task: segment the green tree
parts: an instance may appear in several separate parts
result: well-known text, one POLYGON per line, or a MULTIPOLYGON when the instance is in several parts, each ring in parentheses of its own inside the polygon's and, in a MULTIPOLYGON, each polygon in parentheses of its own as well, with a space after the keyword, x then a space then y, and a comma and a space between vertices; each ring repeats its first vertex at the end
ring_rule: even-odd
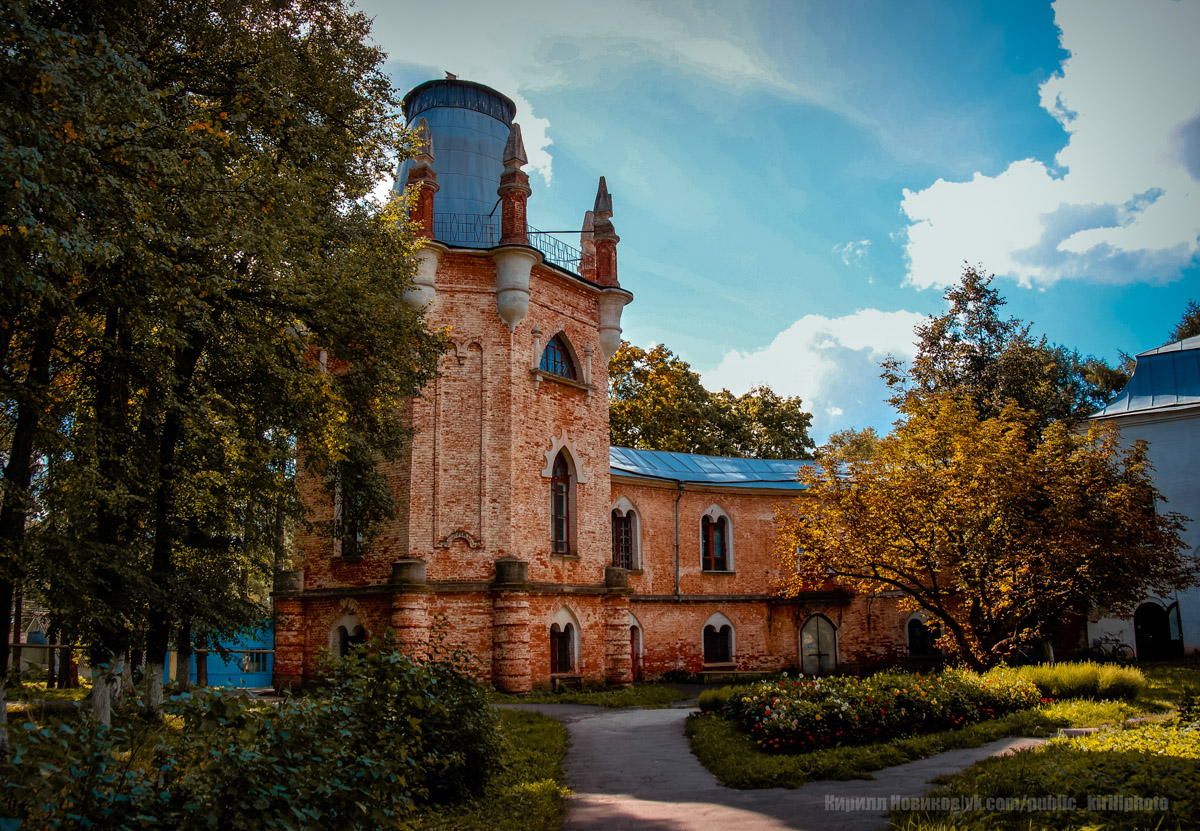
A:
POLYGON ((1188 301, 1183 314, 1179 322, 1171 331, 1168 336, 1169 342, 1174 342, 1200 335, 1200 303, 1193 299, 1188 301))
POLYGON ((1079 421, 1098 409, 1127 383, 1128 374, 1107 365, 1103 360, 1049 343, 1045 337, 1032 336, 1030 324, 1001 315, 1006 301, 992 285, 993 277, 984 274, 981 268, 966 266, 959 283, 949 288, 944 296, 950 306, 946 312, 917 327, 918 352, 910 367, 892 356, 884 362, 882 376, 892 390, 891 403, 899 409, 911 399, 944 392, 967 395, 983 416, 999 415, 1010 402, 1034 415, 1033 428, 1039 430, 1055 420, 1079 421))
POLYGON ((807 433, 811 420, 798 397, 782 397, 764 385, 737 397, 725 389, 715 394, 707 390, 691 367, 661 343, 646 351, 624 341, 609 363, 610 441, 613 445, 654 450, 743 457, 809 459, 813 443, 807 433))
POLYGON ((967 395, 934 394, 906 401, 894 432, 879 441, 873 458, 848 466, 830 454, 800 472, 807 490, 779 515, 778 555, 791 593, 830 581, 860 593, 898 591, 907 610, 921 610, 939 623, 941 645, 975 668, 990 666, 1050 634, 1066 613, 1084 615, 1100 605, 1116 613, 1130 612, 1148 594, 1167 594, 1196 584, 1196 558, 1186 553, 1180 535, 1185 517, 1154 511, 1158 495, 1143 441, 1122 452, 1115 429, 1095 423, 1082 435, 1060 421, 1049 425, 1039 439, 1030 436, 1037 415, 1010 405, 997 415, 980 415, 967 395))
MULTIPOLYGON (((365 521, 388 514, 391 499, 377 461, 396 457, 406 437, 399 406, 432 375, 441 342, 400 298, 413 273, 415 242, 395 204, 382 212, 362 200, 408 145, 393 115, 399 105, 376 48, 367 44, 368 21, 338 0, 211 2, 147 0, 109 4, 23 0, 5 7, 4 93, 18 115, 4 124, 0 160, 16 187, 6 203, 0 252, 6 270, 4 326, 5 411, 15 427, 31 411, 26 468, 42 457, 52 460, 37 530, 37 559, 11 523, 0 523, 6 575, 42 563, 37 579, 93 649, 94 665, 116 659, 142 626, 151 673, 160 673, 170 634, 177 623, 215 631, 241 628, 263 612, 248 586, 269 579, 283 515, 294 510, 292 453, 302 448, 300 463, 327 480, 349 465, 357 469, 365 521)), ((28 514, 32 494, 21 470, 5 471, 5 497, 28 514)), ((148 682, 149 708, 156 712, 158 684, 148 682)))
POLYGON ((818 458, 830 457, 845 462, 869 460, 874 457, 880 438, 872 426, 861 430, 850 428, 835 432, 830 435, 827 444, 822 446, 817 453, 818 458))

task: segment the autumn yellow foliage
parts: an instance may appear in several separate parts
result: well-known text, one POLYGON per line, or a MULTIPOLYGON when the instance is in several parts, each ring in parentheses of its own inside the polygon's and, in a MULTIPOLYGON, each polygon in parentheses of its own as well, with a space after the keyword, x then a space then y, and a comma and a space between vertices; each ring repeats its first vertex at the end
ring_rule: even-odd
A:
POLYGON ((1033 416, 1012 405, 993 418, 981 418, 967 399, 946 394, 915 397, 906 402, 893 433, 881 440, 872 460, 844 463, 831 456, 800 472, 806 491, 779 513, 778 555, 789 578, 784 591, 793 593, 832 580, 857 593, 900 591, 908 608, 923 611, 940 626, 940 646, 976 668, 992 665, 1053 634, 1066 616, 1104 607, 1116 614, 1128 610, 1147 594, 1167 592, 1194 584, 1194 558, 1185 554, 1179 535, 1183 516, 1155 510, 1161 498, 1155 488, 1144 442, 1122 449, 1115 430, 1097 422, 1081 433, 1054 422, 1038 436, 1031 428, 1033 416))

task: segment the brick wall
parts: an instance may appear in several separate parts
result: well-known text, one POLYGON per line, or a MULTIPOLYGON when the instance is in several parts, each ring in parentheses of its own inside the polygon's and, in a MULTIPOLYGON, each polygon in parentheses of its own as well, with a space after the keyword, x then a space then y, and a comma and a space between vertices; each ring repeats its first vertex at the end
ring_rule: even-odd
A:
POLYGON ((486 251, 445 252, 437 269, 437 295, 427 315, 431 327, 446 327, 452 347, 442 360, 440 376, 403 413, 414 432, 405 457, 385 466, 400 508, 396 518, 380 527, 360 560, 339 558, 326 526, 333 516, 333 497, 321 483, 301 476, 300 494, 317 525, 299 534, 301 584, 277 592, 277 684, 290 685, 311 680, 339 622, 361 625, 371 637, 392 626, 404 642, 416 648, 430 623, 445 621, 448 640, 465 645, 476 656, 478 676, 510 690, 550 684, 550 625, 570 620, 579 634, 573 674, 591 683, 628 681, 636 658, 646 676, 703 670, 703 626, 716 613, 734 626, 734 663, 742 670, 778 670, 799 664, 799 629, 811 615, 821 613, 837 626, 841 663, 873 666, 905 655, 904 620, 893 597, 851 597, 822 586, 817 594, 786 601, 772 595, 780 570, 774 554, 774 507, 795 492, 690 486, 609 475, 607 370, 598 339, 599 298, 596 289, 545 265, 532 268, 529 311, 512 332, 497 314, 494 267, 486 251), (575 503, 572 553, 564 557, 551 552, 550 462, 561 447, 571 456, 575 503), (633 506, 638 518, 639 560, 624 586, 605 582, 611 561, 611 509, 620 499, 633 506), (733 568, 726 573, 704 572, 701 562, 701 517, 714 505, 729 518, 733 568), (561 332, 576 363, 577 382, 565 382, 537 370, 545 343, 561 332), (425 582, 418 585, 393 584, 393 566, 408 559, 425 563, 425 582), (497 565, 514 560, 525 563, 522 577, 512 584, 497 584, 497 565), (630 625, 641 629, 641 653, 632 655, 630 625), (679 561, 676 596, 676 507, 679 561))

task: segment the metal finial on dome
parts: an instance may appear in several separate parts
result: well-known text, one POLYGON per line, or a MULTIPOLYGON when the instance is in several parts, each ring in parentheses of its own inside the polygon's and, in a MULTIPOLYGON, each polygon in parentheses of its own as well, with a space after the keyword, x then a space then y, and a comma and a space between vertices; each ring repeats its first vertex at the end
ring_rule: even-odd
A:
POLYGON ((602 175, 600 179, 594 207, 593 211, 596 218, 611 218, 612 214, 612 198, 607 189, 605 179, 602 175))
POLYGON ((504 149, 502 162, 506 170, 518 168, 528 163, 526 152, 523 143, 520 125, 514 121, 511 127, 507 141, 504 149))

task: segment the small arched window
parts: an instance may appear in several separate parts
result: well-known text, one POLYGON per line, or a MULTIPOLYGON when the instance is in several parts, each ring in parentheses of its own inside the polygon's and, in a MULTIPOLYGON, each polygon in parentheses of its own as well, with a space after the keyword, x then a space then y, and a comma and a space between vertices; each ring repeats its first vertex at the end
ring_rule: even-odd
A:
POLYGON ((540 369, 548 373, 572 380, 577 380, 577 373, 569 351, 560 335, 554 335, 547 344, 542 356, 540 364, 540 369))
POLYGON ((574 627, 572 623, 567 623, 562 627, 556 622, 551 625, 550 634, 551 662, 551 674, 572 673, 574 669, 573 643, 574 639, 574 627))
POLYGON ((729 567, 727 552, 728 536, 728 523, 726 517, 722 516, 711 517, 706 514, 702 520, 702 570, 707 571, 728 571, 729 567))
POLYGON ((612 566, 628 569, 633 569, 633 519, 632 512, 622 515, 614 509, 611 516, 612 520, 612 566))
POLYGON ((556 458, 552 469, 551 486, 552 530, 552 552, 556 554, 569 554, 571 550, 571 481, 570 470, 564 454, 561 450, 556 458))

